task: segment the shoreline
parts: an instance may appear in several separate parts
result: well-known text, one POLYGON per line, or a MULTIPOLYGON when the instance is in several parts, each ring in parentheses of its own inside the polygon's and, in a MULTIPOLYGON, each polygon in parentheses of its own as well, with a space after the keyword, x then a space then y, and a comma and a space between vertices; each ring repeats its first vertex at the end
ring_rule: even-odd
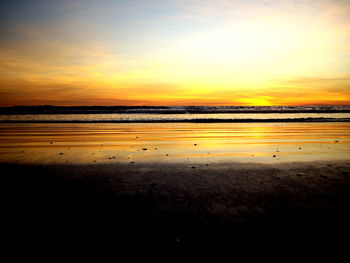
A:
POLYGON ((0 120, 0 123, 8 124, 23 123, 295 123, 299 122, 304 123, 309 122, 313 122, 317 123, 322 122, 350 122, 350 118, 297 118, 293 119, 202 119, 180 120, 100 120, 102 121, 94 120, 80 120, 82 121, 77 120, 71 121, 57 120, 53 121, 45 120, 16 121, 8 120, 0 120))
POLYGON ((216 123, 180 123, 176 124, 156 123, 128 123, 124 124, 106 123, 96 124, 92 123, 10 124, 0 124, 0 162, 12 161, 20 163, 80 163, 151 162, 208 163, 219 161, 224 162, 275 162, 292 161, 306 161, 348 159, 350 146, 349 122, 343 123, 338 122, 324 123, 248 123, 244 125, 237 123, 220 124, 216 123))

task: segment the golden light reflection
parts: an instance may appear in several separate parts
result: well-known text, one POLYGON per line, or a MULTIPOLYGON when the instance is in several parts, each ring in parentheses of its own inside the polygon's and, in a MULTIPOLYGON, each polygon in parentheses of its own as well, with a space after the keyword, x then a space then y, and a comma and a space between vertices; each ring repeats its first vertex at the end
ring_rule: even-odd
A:
POLYGON ((350 124, 344 123, 321 123, 316 126, 311 123, 284 123, 282 127, 272 123, 249 123, 209 124, 197 124, 183 123, 170 127, 166 124, 49 124, 44 126, 40 124, 33 124, 29 127, 23 124, 0 124, 0 162, 37 163, 89 163, 93 164, 106 163, 116 163, 133 164, 145 162, 170 162, 207 164, 220 161, 269 162, 299 161, 347 158, 350 148, 350 124))

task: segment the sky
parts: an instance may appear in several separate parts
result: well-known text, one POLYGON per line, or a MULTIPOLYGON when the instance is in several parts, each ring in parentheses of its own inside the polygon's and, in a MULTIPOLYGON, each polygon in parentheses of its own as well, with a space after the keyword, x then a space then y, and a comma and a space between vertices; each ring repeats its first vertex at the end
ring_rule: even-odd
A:
POLYGON ((134 0, 66 1, 42 0, 0 0, 0 106, 27 105, 231 105, 350 105, 350 0, 134 0))

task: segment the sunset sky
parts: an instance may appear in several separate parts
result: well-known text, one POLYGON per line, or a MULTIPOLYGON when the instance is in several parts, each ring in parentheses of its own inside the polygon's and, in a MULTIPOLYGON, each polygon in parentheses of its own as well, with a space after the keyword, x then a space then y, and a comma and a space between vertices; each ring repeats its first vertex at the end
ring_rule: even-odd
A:
POLYGON ((350 105, 350 0, 132 0, 107 0, 91 1, 9 0, 0 2, 0 106, 25 105, 221 105, 294 105, 327 104, 350 105))

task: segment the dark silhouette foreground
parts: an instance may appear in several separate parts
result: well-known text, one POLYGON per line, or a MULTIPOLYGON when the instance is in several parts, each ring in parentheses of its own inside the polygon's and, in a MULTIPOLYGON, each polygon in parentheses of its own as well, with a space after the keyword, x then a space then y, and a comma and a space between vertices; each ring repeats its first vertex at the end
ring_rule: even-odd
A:
POLYGON ((349 164, 345 163, 324 164, 320 163, 283 165, 231 164, 218 164, 211 167, 199 165, 194 168, 179 164, 134 164, 78 165, 54 165, 38 166, 7 164, 1 164, 2 175, 3 215, 7 244, 20 248, 33 248, 54 251, 61 253, 72 248, 121 250, 126 249, 148 249, 177 251, 186 250, 227 249, 237 254, 249 251, 287 251, 294 253, 301 250, 308 251, 316 251, 320 254, 335 250, 344 251, 348 243, 343 241, 349 239, 349 209, 350 193, 349 164))

